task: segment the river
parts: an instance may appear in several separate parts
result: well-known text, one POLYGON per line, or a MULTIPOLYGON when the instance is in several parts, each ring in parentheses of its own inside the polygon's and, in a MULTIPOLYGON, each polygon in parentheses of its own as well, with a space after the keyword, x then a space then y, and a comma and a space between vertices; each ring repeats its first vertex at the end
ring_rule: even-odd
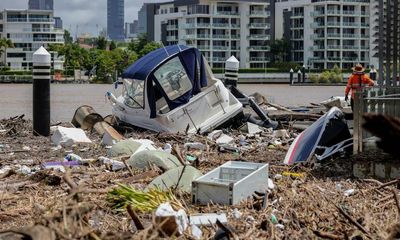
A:
MULTIPOLYGON (((120 89, 114 90, 113 85, 99 84, 51 84, 51 122, 62 121, 70 121, 76 109, 82 105, 88 105, 93 106, 96 111, 104 116, 111 113, 111 107, 104 94, 108 91, 112 91, 115 95, 119 95, 120 89)), ((296 106, 307 105, 310 103, 318 103, 332 96, 342 96, 344 93, 344 86, 291 86, 284 84, 240 84, 239 87, 244 93, 249 94, 256 92, 266 96, 269 101, 286 106, 296 106)), ((0 119, 7 118, 23 114, 28 118, 32 117, 32 84, 0 84, 0 119)))

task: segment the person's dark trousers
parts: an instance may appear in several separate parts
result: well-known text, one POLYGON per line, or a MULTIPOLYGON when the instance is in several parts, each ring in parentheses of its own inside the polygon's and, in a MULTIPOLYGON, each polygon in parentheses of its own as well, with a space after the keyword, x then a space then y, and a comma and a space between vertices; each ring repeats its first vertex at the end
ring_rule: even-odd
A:
POLYGON ((351 98, 351 103, 350 101, 351 104, 351 108, 353 113, 354 103, 353 98, 351 98))

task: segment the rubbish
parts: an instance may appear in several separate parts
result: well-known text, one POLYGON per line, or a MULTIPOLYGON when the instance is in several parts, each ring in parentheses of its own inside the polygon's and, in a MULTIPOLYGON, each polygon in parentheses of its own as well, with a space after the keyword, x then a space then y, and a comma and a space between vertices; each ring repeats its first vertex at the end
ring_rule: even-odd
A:
POLYGON ((201 172, 195 168, 191 166, 181 166, 176 168, 169 170, 156 178, 147 186, 147 189, 158 187, 163 190, 166 190, 170 188, 177 189, 181 191, 190 193, 192 185, 193 180, 201 176, 202 176, 201 172))
POLYGON ((167 236, 177 235, 181 235, 185 231, 188 226, 188 219, 186 214, 184 210, 180 208, 177 212, 171 207, 170 203, 166 202, 168 203, 162 203, 157 209, 155 213, 156 219, 156 223, 161 224, 160 228, 161 228, 163 233, 167 234, 167 236), (167 221, 166 223, 166 220, 171 220, 169 219, 174 219, 174 223, 173 221, 167 221))
POLYGON ((65 166, 70 166, 70 167, 74 166, 78 166, 80 165, 79 162, 75 161, 65 161, 63 162, 47 162, 42 165, 44 169, 50 169, 59 170, 59 171, 64 173, 65 171, 65 166))
POLYGON ((319 152, 315 152, 317 147, 330 147, 345 140, 352 138, 350 133, 346 122, 345 122, 343 113, 336 107, 332 107, 327 113, 320 118, 308 128, 296 137, 296 138, 291 145, 285 157, 284 162, 286 164, 290 164, 307 161, 311 158, 314 153, 319 154, 319 152))
POLYGON ((234 142, 234 138, 231 137, 225 134, 222 134, 216 141, 217 144, 221 145, 225 145, 230 144, 234 142))
POLYGON ((172 152, 172 145, 168 143, 166 143, 163 148, 163 151, 171 154, 172 152))
POLYGON ((233 146, 227 145, 220 145, 218 148, 219 151, 222 152, 226 152, 239 153, 240 151, 239 149, 233 146))
POLYGON ((72 146, 73 144, 82 143, 92 143, 92 141, 87 137, 85 133, 82 129, 62 127, 58 126, 51 137, 52 142, 56 145, 60 145, 64 147, 72 146))
POLYGON ((129 156, 142 151, 147 150, 156 150, 152 141, 145 139, 135 139, 129 138, 131 139, 122 140, 117 143, 114 145, 112 147, 108 152, 108 156, 113 157, 119 156, 122 155, 129 155, 129 156))
POLYGON ((32 171, 31 168, 28 167, 24 165, 22 166, 18 169, 17 168, 16 172, 26 175, 29 175, 31 172, 32 171))
POLYGON ((141 151, 137 153, 133 154, 127 162, 128 165, 134 168, 142 169, 152 167, 150 166, 154 165, 160 168, 165 171, 178 167, 182 165, 178 159, 173 155, 169 153, 163 151, 153 150, 150 150, 146 151, 141 151))
POLYGON ((252 134, 250 135, 255 134, 262 132, 263 132, 263 128, 260 126, 256 124, 249 122, 247 122, 239 128, 239 130, 245 133, 252 134))
POLYGON ((184 145, 184 149, 186 156, 186 160, 190 162, 193 162, 198 159, 201 161, 204 159, 204 151, 206 148, 206 146, 202 143, 196 142, 192 142, 194 143, 185 143, 184 145))
POLYGON ((223 131, 221 130, 215 130, 211 132, 207 135, 207 137, 208 139, 214 141, 220 137, 223 133, 223 131))
POLYGON ((285 230, 283 229, 285 228, 283 224, 275 224, 275 227, 281 230, 285 230))
POLYGON ((230 161, 209 172, 205 175, 194 180, 192 184, 192 203, 197 204, 206 204, 211 202, 232 205, 237 204, 242 200, 252 195, 255 191, 264 192, 268 187, 268 164, 230 161))
POLYGON ((346 102, 344 97, 332 96, 332 97, 326 100, 321 102, 320 104, 326 107, 327 111, 328 110, 333 107, 341 108, 345 108, 350 106, 349 105, 347 101, 346 102))
POLYGON ((273 133, 273 137, 282 139, 286 139, 290 138, 289 134, 287 130, 282 129, 280 130, 274 130, 273 133))
POLYGON ((198 158, 190 155, 186 155, 186 160, 190 162, 193 162, 198 158))
POLYGON ((8 172, 9 171, 13 169, 9 166, 5 166, 1 168, 0 171, 0 175, 4 175, 3 174, 8 172))
POLYGON ((246 222, 250 223, 250 224, 254 222, 255 220, 256 219, 252 216, 247 216, 246 218, 246 222))
POLYGON ((202 238, 202 234, 203 234, 200 228, 195 225, 191 225, 191 233, 194 238, 198 240, 202 238))
POLYGON ((194 149, 205 150, 205 145, 201 143, 197 142, 193 142, 195 143, 185 143, 184 146, 185 151, 187 151, 191 149, 194 149))
POLYGON ((338 183, 337 185, 336 183, 336 189, 337 191, 341 191, 342 189, 342 184, 338 183))
POLYGON ((272 190, 273 188, 274 190, 275 186, 272 180, 273 179, 268 178, 268 188, 272 190))
POLYGON ((236 207, 233 211, 233 215, 235 219, 241 219, 239 218, 243 215, 242 214, 236 207))
POLYGON ((198 49, 181 45, 172 45, 155 50, 136 61, 124 71, 122 75, 124 87, 120 97, 109 97, 114 115, 125 122, 138 127, 158 132, 175 132, 202 133, 207 132, 223 124, 243 111, 242 105, 223 84, 221 80, 215 78, 205 59, 198 49), (150 85, 155 87, 145 87, 150 85), (170 71, 172 66, 174 70, 170 71))
POLYGON ((85 129, 83 130, 88 130, 92 129, 95 124, 95 123, 103 121, 103 120, 102 116, 97 113, 93 108, 93 107, 87 105, 83 105, 76 109, 74 116, 71 122, 75 127, 85 129))
POLYGON ((273 214, 271 214, 271 222, 274 224, 278 224, 278 221, 275 215, 273 214))
POLYGON ((175 209, 179 209, 183 208, 180 202, 174 195, 170 189, 164 191, 158 188, 151 188, 146 191, 138 190, 126 185, 122 184, 118 184, 119 186, 108 193, 107 201, 111 203, 113 208, 119 210, 123 209, 129 205, 135 210, 142 213, 146 213, 151 212, 155 210, 162 204, 166 202, 171 205, 175 209))
POLYGON ((22 149, 26 151, 30 151, 32 149, 28 146, 23 146, 22 149))
POLYGON ((246 137, 242 135, 239 135, 238 139, 239 137, 239 145, 241 146, 245 146, 249 143, 246 142, 246 137))
POLYGON ((274 177, 275 180, 279 180, 282 179, 282 175, 280 174, 275 174, 274 177))
POLYGON ((345 191, 344 192, 344 196, 348 197, 354 194, 355 193, 355 189, 349 189, 345 191))
POLYGON ((218 219, 221 223, 227 223, 227 218, 225 214, 223 213, 219 214, 215 213, 208 213, 206 214, 200 214, 190 215, 189 218, 190 225, 205 226, 210 226, 216 223, 218 219))
POLYGON ((113 128, 110 126, 104 130, 105 132, 102 138, 102 145, 109 146, 111 146, 124 139, 124 137, 113 128))
POLYGON ((120 161, 115 160, 105 157, 102 156, 97 159, 103 164, 111 166, 111 170, 113 171, 117 171, 125 168, 126 167, 124 163, 120 161))
POLYGON ((73 161, 82 162, 82 158, 79 156, 75 154, 71 153, 68 154, 63 158, 67 161, 73 161))

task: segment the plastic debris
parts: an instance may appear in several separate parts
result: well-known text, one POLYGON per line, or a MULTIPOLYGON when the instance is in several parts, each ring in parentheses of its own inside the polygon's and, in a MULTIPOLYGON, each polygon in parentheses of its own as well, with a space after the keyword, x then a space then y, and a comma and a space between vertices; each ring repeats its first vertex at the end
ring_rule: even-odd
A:
POLYGON ((348 197, 354 195, 355 191, 355 189, 349 189, 345 191, 344 192, 344 196, 348 197))
POLYGON ((203 234, 200 228, 195 225, 191 225, 191 230, 192 236, 196 239, 200 239, 202 238, 202 234, 203 234))
POLYGON ((222 134, 216 141, 217 144, 222 145, 226 144, 230 144, 234 142, 234 138, 231 137, 225 134, 222 134))
POLYGON ((163 148, 163 151, 169 153, 173 152, 172 151, 172 145, 168 143, 166 143, 163 148))
POLYGON ((82 160, 83 159, 79 156, 75 154, 71 153, 68 154, 63 158, 67 161, 74 161, 81 162, 82 160))
POLYGON ((275 184, 273 183, 272 179, 268 178, 268 188, 272 190, 273 189, 275 188, 275 184))
POLYGON ((24 165, 22 166, 18 169, 15 171, 22 174, 27 175, 31 174, 32 171, 31 168, 30 168, 27 166, 24 165))
POLYGON ((274 224, 278 224, 278 220, 276 216, 273 214, 271 214, 271 222, 274 224))
POLYGON ((105 157, 102 157, 102 156, 97 159, 103 164, 111 166, 111 170, 114 171, 120 170, 125 168, 126 167, 124 163, 119 161, 115 160, 105 157))
POLYGON ((240 130, 241 131, 245 133, 252 134, 256 134, 262 132, 263 132, 263 128, 258 125, 254 124, 255 123, 246 122, 244 125, 239 128, 240 130))
POLYGON ((157 223, 163 223, 165 220, 165 218, 174 218, 176 226, 172 226, 167 222, 160 227, 163 231, 163 232, 170 236, 171 236, 176 232, 182 235, 188 226, 188 219, 186 214, 184 210, 182 209, 175 211, 173 209, 169 203, 162 203, 157 209, 155 213, 157 223))
POLYGON ((165 171, 178 167, 182 165, 178 159, 173 155, 169 153, 163 151, 153 150, 150 150, 146 151, 141 151, 137 153, 133 154, 127 162, 127 164, 134 168, 142 169, 152 167, 150 166, 154 165, 160 168, 165 171))
POLYGON ((282 179, 283 176, 280 174, 275 174, 274 177, 275 180, 279 180, 282 179))
POLYGON ((156 178, 147 186, 147 188, 158 187, 164 190, 171 188, 175 188, 181 191, 190 193, 192 185, 193 180, 201 176, 202 176, 201 172, 195 168, 191 166, 182 166, 169 170, 156 178))
POLYGON ((216 223, 218 219, 221 223, 227 223, 227 218, 225 214, 223 213, 219 214, 215 213, 207 213, 205 214, 200 214, 190 215, 189 217, 190 223, 191 225, 204 226, 210 226, 216 223))
POLYGON ((51 137, 52 142, 56 145, 60 145, 65 147, 70 146, 74 144, 81 143, 92 143, 92 141, 86 136, 85 132, 81 129, 75 128, 57 127, 52 136, 51 137))
POLYGON ((275 227, 281 230, 285 230, 283 229, 285 228, 283 224, 275 224, 275 227))
POLYGON ((286 139, 290 138, 290 137, 287 130, 281 129, 282 130, 277 130, 273 131, 273 137, 282 139, 286 139))
POLYGON ((240 219, 242 215, 242 214, 236 207, 233 211, 233 215, 235 219, 240 219))

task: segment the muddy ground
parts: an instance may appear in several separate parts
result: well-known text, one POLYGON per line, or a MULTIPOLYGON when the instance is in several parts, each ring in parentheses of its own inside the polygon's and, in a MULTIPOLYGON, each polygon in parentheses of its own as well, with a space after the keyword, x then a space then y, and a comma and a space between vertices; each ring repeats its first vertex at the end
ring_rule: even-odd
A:
MULTIPOLYGON (((269 135, 265 134, 258 137, 248 138, 249 148, 241 153, 220 152, 215 144, 209 142, 209 149, 206 154, 206 160, 196 166, 203 174, 229 160, 269 163, 269 174, 276 187, 267 194, 266 208, 262 208, 262 199, 254 198, 235 206, 214 205, 200 206, 192 205, 188 194, 174 193, 182 201, 188 215, 196 213, 225 213, 233 233, 232 239, 393 239, 400 234, 398 192, 396 183, 386 187, 378 180, 352 178, 352 162, 362 160, 368 161, 385 155, 380 152, 342 159, 329 160, 323 163, 292 167, 281 165, 289 145, 271 147, 269 135), (283 172, 300 173, 292 176, 282 176, 283 172), (239 217, 234 215, 234 208, 241 213, 239 217)), ((85 166, 72 167, 65 173, 53 170, 38 170, 35 174, 27 175, 23 173, 12 171, 0 176, 0 232, 6 232, 10 230, 31 233, 34 225, 39 232, 39 239, 73 239, 159 239, 158 226, 152 220, 152 213, 138 215, 146 229, 138 231, 127 212, 115 213, 106 200, 107 193, 119 183, 125 183, 142 190, 160 172, 155 170, 145 172, 137 170, 132 174, 126 169, 114 172, 97 162, 85 166)), ((87 145, 77 145, 70 148, 57 148, 51 143, 50 138, 32 136, 32 122, 19 118, 0 120, 3 131, 0 132, 0 168, 20 164, 33 168, 49 161, 61 161, 67 153, 73 152, 84 158, 96 159, 100 156, 106 156, 106 150, 100 144, 100 136, 96 133, 86 133, 95 144, 87 145)), ((162 147, 167 143, 178 146, 182 149, 184 143, 197 141, 205 143, 207 137, 199 135, 159 134, 148 132, 135 132, 124 135, 129 137, 153 140, 157 146, 162 147)), ((201 227, 203 239, 212 239, 218 226, 201 227)), ((178 238, 185 239, 195 239, 188 231, 178 238)), ((15 239, 11 233, 3 234, 3 239, 15 239)), ((226 130, 227 135, 238 136, 237 132, 226 130)))

